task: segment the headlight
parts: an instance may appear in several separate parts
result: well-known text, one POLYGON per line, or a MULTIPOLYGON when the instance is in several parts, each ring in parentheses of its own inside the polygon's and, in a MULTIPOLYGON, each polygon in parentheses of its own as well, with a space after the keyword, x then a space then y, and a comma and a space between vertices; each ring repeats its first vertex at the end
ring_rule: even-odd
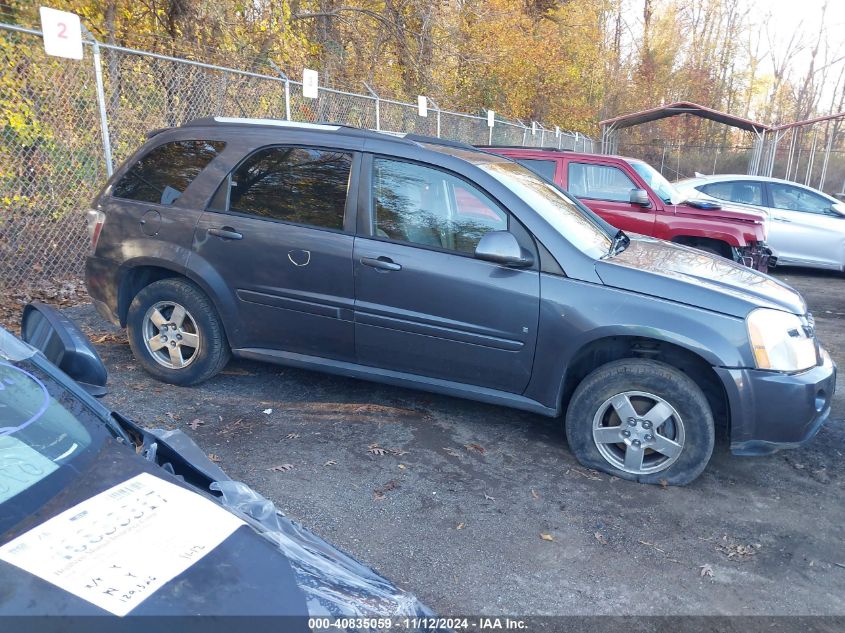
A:
POLYGON ((800 318, 794 314, 772 309, 760 308, 752 311, 746 319, 749 337, 757 368, 761 369, 781 371, 800 371, 817 365, 817 357, 815 339, 808 331, 800 318))

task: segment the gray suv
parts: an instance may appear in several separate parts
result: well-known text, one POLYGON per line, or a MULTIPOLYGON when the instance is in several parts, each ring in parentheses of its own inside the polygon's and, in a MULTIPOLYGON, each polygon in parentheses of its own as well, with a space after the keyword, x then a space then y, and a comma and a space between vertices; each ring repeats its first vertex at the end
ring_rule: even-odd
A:
POLYGON ((726 429, 733 453, 760 454, 808 441, 828 417, 835 384, 835 365, 816 341, 812 319, 800 294, 776 279, 721 258, 651 238, 629 237, 602 221, 565 192, 509 159, 438 139, 392 135, 341 126, 213 117, 157 132, 111 178, 89 212, 92 249, 86 268, 87 289, 101 315, 127 328, 134 357, 156 378, 180 385, 196 384, 217 374, 232 355, 465 397, 564 418, 569 445, 582 464, 639 482, 685 484, 699 476, 711 457, 717 426, 726 429))

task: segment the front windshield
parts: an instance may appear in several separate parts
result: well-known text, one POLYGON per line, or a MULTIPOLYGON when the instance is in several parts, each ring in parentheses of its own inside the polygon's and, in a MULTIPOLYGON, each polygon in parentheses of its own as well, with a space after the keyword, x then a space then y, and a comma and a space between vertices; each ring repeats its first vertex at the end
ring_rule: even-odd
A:
POLYGON ((4 352, 0 352, 0 534, 45 503, 74 477, 85 454, 92 451, 108 434, 103 422, 86 406, 29 359, 11 360, 6 347, 4 352))
POLYGON ((652 190, 665 202, 669 204, 680 204, 683 200, 683 196, 662 174, 646 163, 637 161, 628 161, 631 166, 643 179, 652 190))
POLYGON ((611 238, 599 225, 581 211, 579 207, 554 185, 546 181, 527 168, 514 162, 497 161, 478 164, 478 166, 501 182, 539 214, 573 245, 588 256, 598 258, 605 256, 608 252, 611 245, 611 238))

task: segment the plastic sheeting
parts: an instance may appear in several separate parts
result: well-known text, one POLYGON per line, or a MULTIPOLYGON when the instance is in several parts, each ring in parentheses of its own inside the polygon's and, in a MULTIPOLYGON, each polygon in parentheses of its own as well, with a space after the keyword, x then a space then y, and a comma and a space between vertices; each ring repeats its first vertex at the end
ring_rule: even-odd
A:
POLYGON ((265 536, 273 541, 289 560, 300 586, 306 597, 309 613, 313 617, 388 617, 395 618, 431 617, 432 613, 413 596, 401 590, 366 566, 342 552, 319 537, 288 519, 275 508, 274 504, 241 482, 229 480, 215 482, 210 485, 211 490, 222 492, 224 506, 258 525, 265 536))

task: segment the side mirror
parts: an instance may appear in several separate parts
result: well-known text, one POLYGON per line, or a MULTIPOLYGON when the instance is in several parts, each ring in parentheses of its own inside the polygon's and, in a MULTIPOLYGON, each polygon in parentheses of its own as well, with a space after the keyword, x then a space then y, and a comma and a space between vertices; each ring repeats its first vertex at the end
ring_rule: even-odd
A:
POLYGON ((475 257, 482 260, 494 262, 508 267, 519 268, 531 266, 533 262, 533 258, 530 253, 521 248, 515 236, 507 231, 490 231, 482 236, 475 250, 475 257))
POLYGON ((845 217, 845 203, 841 202, 836 202, 832 204, 830 211, 833 215, 840 217, 845 217))
POLYGON ((25 306, 21 323, 21 338, 28 343, 42 352, 46 358, 78 383, 91 395, 101 396, 106 394, 107 371, 101 359, 86 337, 73 322, 54 308, 45 304, 34 302, 25 306))
POLYGON ((631 204, 644 207, 651 207, 651 202, 647 192, 643 189, 632 189, 630 192, 630 196, 629 200, 631 204))

